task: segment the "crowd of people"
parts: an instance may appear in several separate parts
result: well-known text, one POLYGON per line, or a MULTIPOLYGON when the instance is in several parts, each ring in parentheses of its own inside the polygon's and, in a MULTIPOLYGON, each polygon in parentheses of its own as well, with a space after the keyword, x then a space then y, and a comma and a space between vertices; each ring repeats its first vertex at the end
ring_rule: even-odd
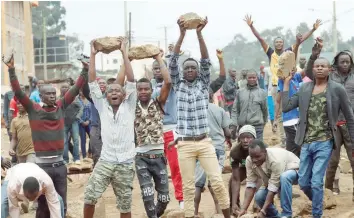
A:
POLYGON ((210 80, 210 58, 202 32, 208 22, 207 18, 195 29, 200 48, 201 60, 189 58, 180 63, 181 48, 187 31, 185 22, 181 17, 177 22, 181 32, 175 45, 169 47, 168 54, 161 53, 155 56, 152 65, 154 79, 142 78, 136 81, 127 50, 127 39, 119 37, 123 62, 117 77, 106 81, 96 76, 95 58, 98 52, 91 43, 91 57, 82 60, 83 69, 75 83, 69 82, 61 85, 59 98, 53 85, 47 81, 32 79, 33 89, 29 95, 17 79, 13 56, 4 62, 8 67, 12 90, 5 95, 4 117, 11 143, 10 153, 12 161, 2 157, 1 166, 7 170, 1 189, 1 218, 19 218, 21 209, 28 212, 28 202, 33 200, 37 218, 63 218, 67 211, 67 165, 70 161, 69 150, 75 164, 80 164, 80 159, 93 158, 94 168, 85 188, 83 210, 84 218, 92 218, 98 200, 110 184, 117 199, 117 208, 122 218, 131 217, 133 181, 136 173, 146 213, 149 218, 156 218, 162 215, 170 202, 168 164, 174 189, 174 195, 186 217, 198 217, 201 194, 207 185, 214 200, 216 212, 226 217, 245 215, 254 198, 253 210, 260 217, 292 217, 292 186, 298 185, 312 202, 312 215, 316 218, 323 217, 324 178, 326 173, 325 187, 339 195, 338 168, 341 145, 345 146, 351 165, 354 170, 354 91, 353 57, 350 51, 339 52, 331 63, 320 55, 323 44, 322 39, 317 38, 308 62, 303 56, 299 58, 299 67, 294 66, 289 76, 281 77, 277 75, 279 56, 285 51, 293 51, 296 55, 300 45, 322 24, 318 19, 308 33, 298 34, 294 45, 284 50, 284 39, 274 38, 274 48, 270 47, 256 30, 250 16, 246 16, 245 21, 259 41, 269 60, 269 67, 262 65, 259 73, 252 69, 244 69, 238 79, 236 69, 225 70, 222 50, 215 51, 220 65, 220 73, 215 81, 210 80), (264 127, 270 121, 274 131, 282 132, 284 148, 270 148, 263 140, 264 127), (232 170, 228 188, 224 186, 222 175, 227 147, 231 148, 230 159, 232 170), (240 202, 241 184, 245 179, 246 185, 244 201, 240 202), (280 197, 281 213, 274 204, 275 194, 280 197), (91 138, 86 149, 86 134, 91 138), (158 194, 155 204, 155 190, 158 194))

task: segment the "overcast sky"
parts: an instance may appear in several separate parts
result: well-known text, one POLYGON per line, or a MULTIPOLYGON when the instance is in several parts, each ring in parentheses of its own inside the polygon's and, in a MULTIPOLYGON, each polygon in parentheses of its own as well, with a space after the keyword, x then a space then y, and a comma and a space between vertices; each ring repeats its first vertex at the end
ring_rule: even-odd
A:
MULTIPOLYGON (((128 12, 132 12, 132 29, 135 38, 134 44, 157 43, 158 40, 164 49, 164 26, 168 27, 167 35, 168 43, 176 42, 179 32, 176 22, 179 16, 188 12, 194 12, 202 16, 208 16, 209 23, 203 32, 209 51, 210 56, 215 60, 215 49, 223 47, 229 43, 235 34, 241 33, 250 40, 256 40, 243 18, 247 13, 251 14, 254 21, 254 25, 258 31, 279 26, 295 29, 300 22, 307 22, 311 27, 317 18, 327 21, 315 34, 316 37, 323 30, 332 27, 332 0, 270 0, 224 1, 220 0, 208 1, 174 1, 166 0, 164 1, 128 1, 128 12), (308 10, 315 7, 314 11, 308 10)), ((62 1, 67 13, 66 18, 67 28, 65 34, 77 33, 85 43, 85 53, 89 55, 89 42, 94 38, 106 36, 117 36, 124 35, 124 1, 62 1)), ((342 34, 344 40, 354 36, 354 0, 338 0, 336 4, 338 17, 337 28, 342 34)), ((188 31, 181 50, 190 50, 195 57, 200 57, 195 31, 188 31)))

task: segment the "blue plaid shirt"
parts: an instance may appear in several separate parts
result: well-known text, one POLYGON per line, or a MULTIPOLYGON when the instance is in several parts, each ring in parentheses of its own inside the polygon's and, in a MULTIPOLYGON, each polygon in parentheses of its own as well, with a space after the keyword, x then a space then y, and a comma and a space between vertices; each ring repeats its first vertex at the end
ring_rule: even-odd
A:
POLYGON ((209 132, 207 115, 208 115, 209 94, 210 76, 210 59, 201 59, 200 64, 200 71, 195 81, 190 83, 183 79, 183 75, 179 73, 178 61, 179 55, 174 53, 172 53, 170 58, 169 69, 171 75, 172 83, 174 90, 176 90, 177 100, 177 124, 176 131, 179 135, 186 136, 198 136, 209 132))
POLYGON ((79 99, 80 103, 83 108, 83 113, 80 119, 79 120, 80 123, 82 123, 86 121, 90 121, 91 113, 91 102, 87 100, 86 103, 85 105, 85 103, 80 97, 79 99))

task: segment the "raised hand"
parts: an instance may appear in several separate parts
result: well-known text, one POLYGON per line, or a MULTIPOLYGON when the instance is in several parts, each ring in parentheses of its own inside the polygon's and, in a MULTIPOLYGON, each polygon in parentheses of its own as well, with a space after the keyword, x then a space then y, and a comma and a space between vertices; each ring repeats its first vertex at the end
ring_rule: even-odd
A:
POLYGON ((160 59, 162 59, 163 55, 164 57, 164 52, 161 48, 160 51, 161 52, 153 57, 153 58, 157 60, 160 59))
POLYGON ((317 37, 316 40, 316 44, 313 46, 312 51, 312 56, 317 57, 318 57, 321 52, 321 51, 323 47, 323 40, 319 37, 317 37))
POLYGON ((177 22, 178 26, 179 24, 180 33, 181 35, 185 35, 186 31, 185 22, 183 18, 181 17, 180 17, 177 22))
POLYGON ((126 51, 128 40, 126 37, 118 37, 118 40, 121 44, 120 51, 122 52, 126 52, 127 50, 126 51))
POLYGON ((300 33, 299 32, 296 36, 296 43, 299 44, 302 42, 303 38, 302 34, 300 33))
POLYGON ((94 40, 96 39, 92 40, 90 44, 91 44, 91 55, 96 55, 98 52, 99 51, 95 49, 94 44, 96 40, 94 40))
POLYGON ((223 59, 223 51, 219 49, 217 49, 216 52, 218 59, 223 59))
POLYGON ((196 30, 197 32, 201 32, 207 24, 208 22, 208 18, 206 17, 203 21, 202 20, 196 30))
POLYGON ((12 53, 10 59, 8 62, 4 62, 8 60, 5 60, 5 56, 3 54, 2 59, 2 60, 8 67, 9 68, 14 68, 14 56, 12 53))
POLYGON ((251 15, 249 15, 247 14, 244 19, 244 20, 250 28, 251 26, 252 28, 253 23, 251 15))
POLYGON ((317 30, 319 27, 320 26, 322 25, 322 20, 318 19, 317 19, 315 23, 313 25, 313 30, 317 30))

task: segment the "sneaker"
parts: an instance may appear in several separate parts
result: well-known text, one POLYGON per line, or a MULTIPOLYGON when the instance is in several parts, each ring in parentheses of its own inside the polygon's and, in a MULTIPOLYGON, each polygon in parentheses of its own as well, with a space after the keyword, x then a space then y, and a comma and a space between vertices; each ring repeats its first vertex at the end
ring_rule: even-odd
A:
POLYGON ((81 163, 80 160, 76 160, 74 163, 78 165, 82 164, 81 163))
POLYGON ((182 209, 183 211, 184 207, 184 201, 180 201, 179 204, 180 209, 182 209))

